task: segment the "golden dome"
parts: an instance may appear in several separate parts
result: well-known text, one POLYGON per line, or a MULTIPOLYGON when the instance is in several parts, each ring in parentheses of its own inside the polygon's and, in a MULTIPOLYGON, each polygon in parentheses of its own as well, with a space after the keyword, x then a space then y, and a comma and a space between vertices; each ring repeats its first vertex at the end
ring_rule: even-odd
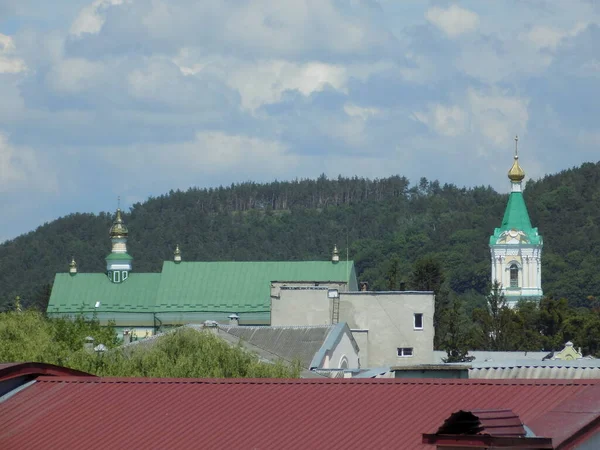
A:
POLYGON ((524 179, 525 175, 524 171, 520 166, 518 161, 518 157, 519 156, 515 155, 514 160, 514 162, 511 168, 508 172, 508 177, 511 181, 512 182, 516 182, 514 183, 520 182, 524 179))
POLYGON ((514 161, 512 166, 508 173, 508 177, 512 183, 518 183, 522 181, 525 176, 525 172, 520 166, 518 160, 518 136, 515 136, 515 150, 514 161))
POLYGON ((120 209, 117 209, 116 217, 114 222, 110 229, 109 234, 111 238, 122 238, 128 236, 128 230, 123 221, 122 218, 120 209))

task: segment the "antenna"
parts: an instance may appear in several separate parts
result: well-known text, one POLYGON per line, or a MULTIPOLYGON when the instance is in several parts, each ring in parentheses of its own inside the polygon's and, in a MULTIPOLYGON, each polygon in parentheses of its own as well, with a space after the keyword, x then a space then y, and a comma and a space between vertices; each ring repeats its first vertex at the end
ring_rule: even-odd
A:
POLYGON ((120 196, 118 196, 118 209, 120 209, 120 196))

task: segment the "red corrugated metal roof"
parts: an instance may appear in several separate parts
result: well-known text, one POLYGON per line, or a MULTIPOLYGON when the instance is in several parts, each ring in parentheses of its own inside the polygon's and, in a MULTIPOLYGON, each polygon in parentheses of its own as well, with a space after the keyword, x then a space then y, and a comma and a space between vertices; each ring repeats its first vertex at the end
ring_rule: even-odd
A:
MULTIPOLYGON (((422 433, 435 432, 450 414, 458 410, 510 408, 527 424, 533 424, 548 412, 561 411, 560 406, 575 398, 600 398, 600 382, 593 380, 380 380, 300 380, 234 379, 212 380, 176 379, 111 379, 64 377, 41 377, 32 385, 0 404, 0 448, 84 448, 89 449, 120 448, 242 448, 255 449, 332 448, 369 448, 432 449, 421 443, 422 433)), ((568 427, 573 415, 565 414, 561 426, 568 427)), ((542 427, 546 437, 553 437, 557 430, 542 427)))
POLYGON ((516 437, 522 437, 527 435, 519 416, 509 409, 476 409, 469 411, 460 410, 452 414, 437 431, 436 434, 448 434, 455 435, 459 434, 516 437))

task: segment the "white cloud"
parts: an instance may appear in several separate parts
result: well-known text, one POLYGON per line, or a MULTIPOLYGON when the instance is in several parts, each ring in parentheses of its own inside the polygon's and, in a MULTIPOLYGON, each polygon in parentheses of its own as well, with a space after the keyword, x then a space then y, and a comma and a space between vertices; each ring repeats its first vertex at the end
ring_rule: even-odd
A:
POLYGON ((348 93, 347 84, 352 77, 363 81, 374 73, 386 70, 394 64, 382 60, 371 64, 332 64, 319 61, 297 62, 291 60, 275 59, 247 62, 234 58, 215 55, 203 55, 194 49, 184 48, 172 60, 179 68, 182 74, 189 76, 207 74, 223 79, 229 87, 239 92, 244 110, 254 111, 263 105, 276 103, 280 101, 284 92, 290 90, 295 90, 306 96, 329 87, 344 93, 348 93))
POLYGON ((583 22, 578 22, 569 30, 564 30, 542 25, 532 27, 524 36, 524 40, 532 44, 537 50, 544 49, 555 50, 566 37, 574 37, 587 28, 588 24, 583 22))
POLYGON ((70 33, 76 36, 80 36, 87 33, 95 34, 101 31, 106 19, 105 12, 109 7, 123 4, 123 0, 94 0, 91 4, 83 8, 71 26, 70 33))
POLYGON ((455 137, 467 134, 475 138, 481 136, 484 142, 479 148, 479 153, 487 153, 490 145, 494 147, 506 147, 516 133, 522 135, 526 132, 529 117, 528 108, 528 100, 493 89, 485 92, 469 88, 460 104, 449 106, 440 104, 430 105, 426 111, 414 112, 413 117, 435 131, 440 136, 455 137))
POLYGON ((278 102, 285 91, 290 90, 296 90, 306 95, 322 90, 328 85, 337 90, 345 91, 348 75, 347 71, 343 66, 323 63, 315 61, 302 64, 280 60, 265 61, 250 65, 244 65, 229 73, 227 80, 229 86, 239 91, 242 98, 242 104, 246 109, 253 110, 265 104, 270 104, 278 102))
POLYGON ((469 120, 467 113, 463 109, 458 106, 448 106, 438 104, 430 106, 428 112, 416 112, 414 115, 417 120, 433 128, 438 134, 451 137, 462 135, 467 131, 469 120))
POLYGON ((446 9, 438 7, 432 7, 427 10, 425 14, 426 19, 442 31, 451 38, 455 38, 462 34, 475 31, 479 25, 479 15, 467 9, 462 8, 456 5, 452 5, 446 9))
POLYGON ((104 76, 105 68, 103 63, 90 61, 82 58, 68 58, 56 62, 47 76, 48 85, 55 91, 66 93, 78 93, 87 89, 95 85, 104 76))
POLYGON ((190 141, 165 145, 138 146, 138 145, 106 151, 107 160, 125 170, 134 170, 138 176, 146 171, 159 169, 162 176, 167 175, 171 177, 176 176, 186 179, 195 178, 199 175, 223 175, 239 173, 262 176, 266 174, 276 176, 277 172, 288 171, 298 163, 298 157, 289 152, 287 145, 278 141, 243 135, 228 134, 221 131, 201 131, 196 134, 194 139, 190 141), (124 168, 118 162, 125 157, 131 164, 124 168), (120 157, 115 160, 113 153, 119 153, 120 157))
POLYGON ((470 110, 473 127, 477 130, 491 143, 500 147, 504 147, 508 145, 515 134, 524 135, 527 129, 527 125, 529 118, 528 108, 529 100, 514 96, 509 95, 498 91, 493 91, 486 93, 473 89, 469 89, 467 93, 467 100, 470 110))
POLYGON ((26 66, 23 60, 14 56, 16 52, 14 41, 11 37, 0 33, 0 74, 5 73, 18 73, 26 70, 26 66))
POLYGON ((57 191, 58 187, 55 175, 52 173, 51 169, 40 164, 38 156, 32 149, 24 147, 17 147, 11 144, 6 133, 0 131, 0 193, 28 190, 51 191, 57 191))
POLYGON ((344 111, 348 116, 361 118, 363 120, 367 120, 373 117, 379 117, 383 116, 384 112, 380 108, 368 107, 361 107, 355 104, 349 103, 344 104, 344 111))

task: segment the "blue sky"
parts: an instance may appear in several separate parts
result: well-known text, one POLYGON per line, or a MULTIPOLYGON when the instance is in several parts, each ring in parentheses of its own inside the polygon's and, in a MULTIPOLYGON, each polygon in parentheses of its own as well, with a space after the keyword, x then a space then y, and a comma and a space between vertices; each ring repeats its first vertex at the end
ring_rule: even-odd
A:
POLYGON ((383 177, 398 173, 416 182, 421 176, 462 185, 491 185, 500 192, 509 190, 505 174, 511 163, 515 134, 519 135, 521 162, 529 177, 536 178, 596 159, 600 145, 600 2, 593 0, 507 0, 503 2, 398 0, 220 0, 205 2, 185 0, 0 0, 0 242, 31 230, 45 222, 73 212, 113 211, 119 195, 124 207, 174 189, 227 185, 235 182, 345 175, 383 177))

